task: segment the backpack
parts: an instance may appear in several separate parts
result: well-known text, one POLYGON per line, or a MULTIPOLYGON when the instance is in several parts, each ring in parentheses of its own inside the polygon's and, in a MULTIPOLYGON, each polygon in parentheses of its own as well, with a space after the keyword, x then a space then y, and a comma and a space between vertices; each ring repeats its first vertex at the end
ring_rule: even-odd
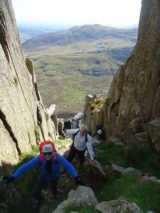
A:
POLYGON ((71 129, 72 121, 71 120, 68 120, 64 121, 64 129, 71 129))
POLYGON ((51 141, 45 141, 43 142, 42 142, 39 144, 40 158, 39 157, 40 165, 42 163, 44 158, 44 154, 42 153, 42 149, 44 145, 48 144, 52 145, 53 149, 54 161, 57 162, 57 152, 55 148, 54 143, 51 141))
POLYGON ((74 129, 79 128, 79 121, 78 120, 70 119, 65 121, 64 122, 64 129, 74 129))
MULTIPOLYGON (((79 129, 75 134, 72 135, 72 140, 74 145, 75 136, 79 133, 79 129)), ((88 131, 85 135, 85 144, 87 141, 87 135, 91 135, 90 134, 88 131)))

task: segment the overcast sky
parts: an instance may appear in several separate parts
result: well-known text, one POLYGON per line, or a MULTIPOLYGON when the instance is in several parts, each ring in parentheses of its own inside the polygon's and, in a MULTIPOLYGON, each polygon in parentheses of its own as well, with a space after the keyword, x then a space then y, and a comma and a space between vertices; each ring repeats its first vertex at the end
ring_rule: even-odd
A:
POLYGON ((12 0, 12 2, 14 9, 17 21, 36 22, 49 22, 57 24, 81 25, 86 24, 100 24, 108 26, 122 27, 126 27, 138 24, 141 6, 141 0, 12 0))

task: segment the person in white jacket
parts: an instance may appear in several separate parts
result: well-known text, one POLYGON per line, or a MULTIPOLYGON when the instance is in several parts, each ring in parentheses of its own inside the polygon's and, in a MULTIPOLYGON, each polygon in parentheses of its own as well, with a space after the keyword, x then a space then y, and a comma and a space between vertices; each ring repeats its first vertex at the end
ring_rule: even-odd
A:
POLYGON ((87 126, 83 124, 79 127, 81 128, 73 129, 66 129, 65 132, 69 137, 73 139, 73 144, 71 146, 67 159, 69 162, 73 162, 72 161, 77 154, 80 161, 80 165, 84 165, 83 164, 85 160, 85 153, 86 149, 87 149, 91 159, 91 164, 94 165, 95 165, 94 154, 92 143, 93 143, 93 139, 91 135, 87 132, 87 126))

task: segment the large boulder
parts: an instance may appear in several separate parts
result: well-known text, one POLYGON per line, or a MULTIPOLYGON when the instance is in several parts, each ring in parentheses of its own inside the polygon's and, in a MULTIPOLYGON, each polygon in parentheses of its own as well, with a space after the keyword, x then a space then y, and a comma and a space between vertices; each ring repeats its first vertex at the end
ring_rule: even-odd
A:
POLYGON ((78 186, 76 190, 71 190, 68 195, 68 199, 64 201, 59 205, 58 206, 52 213, 63 213, 65 212, 64 209, 69 206, 85 206, 83 205, 89 206, 93 206, 97 204, 98 203, 97 199, 94 194, 94 193, 91 188, 83 186, 78 186))

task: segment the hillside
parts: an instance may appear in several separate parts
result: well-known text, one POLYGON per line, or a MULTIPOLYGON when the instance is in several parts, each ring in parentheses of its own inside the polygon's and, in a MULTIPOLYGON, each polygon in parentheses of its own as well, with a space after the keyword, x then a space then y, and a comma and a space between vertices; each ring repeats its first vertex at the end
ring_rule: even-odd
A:
POLYGON ((73 27, 68 30, 66 30, 50 33, 44 34, 36 37, 27 41, 23 44, 24 48, 28 50, 30 49, 33 50, 37 50, 42 48, 46 48, 51 46, 60 45, 62 46, 85 41, 90 41, 104 39, 116 38, 129 40, 132 42, 136 42, 137 28, 133 29, 120 29, 108 27, 101 25, 96 24, 94 25, 89 25, 79 26, 73 27))
POLYGON ((106 95, 108 91, 113 76, 117 71, 120 65, 129 57, 136 40, 137 29, 120 30, 99 25, 86 25, 81 27, 74 27, 69 30, 46 34, 37 37, 27 41, 23 46, 26 52, 33 60, 39 87, 45 104, 48 106, 52 103, 58 105, 57 109, 59 114, 65 114, 75 113, 80 110, 82 110, 84 99, 86 94, 99 94, 106 95))

